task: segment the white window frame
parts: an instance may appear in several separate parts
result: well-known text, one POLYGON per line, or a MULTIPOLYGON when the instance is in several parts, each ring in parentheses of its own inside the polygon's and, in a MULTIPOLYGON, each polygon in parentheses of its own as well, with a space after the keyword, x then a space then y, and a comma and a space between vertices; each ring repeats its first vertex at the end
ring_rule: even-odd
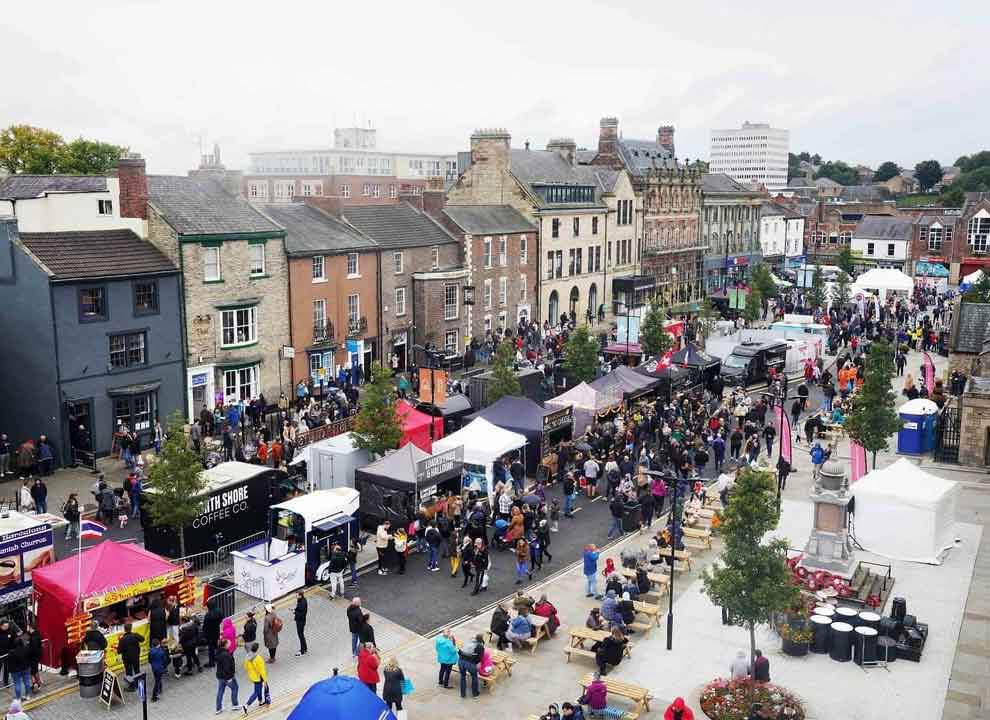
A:
POLYGON ((393 251, 393 264, 394 274, 399 275, 403 274, 404 270, 404 255, 403 251, 393 251))
POLYGON ((268 181, 264 182, 249 182, 248 189, 249 187, 249 196, 254 199, 268 199, 268 181))
POLYGON ((357 324, 360 320, 360 294, 348 294, 346 303, 347 307, 348 331, 350 331, 350 327, 357 324))
POLYGON ((98 214, 101 216, 113 216, 113 201, 109 199, 99 199, 98 202, 98 214))
POLYGON ((389 199, 397 199, 397 189, 395 184, 389 184, 389 199))
POLYGON ((501 311, 498 316, 498 320, 499 326, 502 330, 505 330, 507 323, 507 311, 501 311))
POLYGON ((341 197, 347 199, 351 197, 351 188, 350 184, 341 184, 340 189, 341 197))
POLYGON ((504 276, 499 278, 499 305, 504 307, 507 303, 508 297, 508 278, 504 276))
POLYGON ((312 283, 322 283, 327 282, 326 269, 326 260, 325 256, 312 256, 312 283))
POLYGON ((491 314, 486 314, 483 319, 484 329, 487 333, 493 329, 493 319, 491 314))
POLYGON ((459 331, 456 329, 445 330, 444 337, 444 349, 453 354, 459 354, 459 331))
POLYGON ((484 279, 483 288, 483 301, 485 309, 491 309, 493 302, 493 282, 491 278, 484 279))
POLYGON ((398 317, 406 315, 406 287, 399 287, 395 289, 395 297, 394 301, 395 305, 394 310, 394 315, 398 317))
POLYGON ((519 280, 520 284, 519 303, 526 303, 527 301, 528 284, 526 275, 520 275, 519 280))
POLYGON ((492 247, 493 239, 490 235, 483 238, 483 256, 482 260, 484 268, 491 268, 493 256, 492 253, 493 248, 492 247))
POLYGON ((507 234, 499 236, 499 243, 498 247, 499 251, 499 265, 504 268, 507 264, 508 238, 507 234))
POLYGON ((381 194, 380 189, 380 184, 372 184, 372 198, 380 198, 381 194))
POLYGON ((258 340, 257 334, 258 326, 258 306, 248 306, 223 310, 219 310, 219 340, 221 348, 234 348, 255 344, 258 340), (228 315, 232 320, 231 327, 234 333, 234 342, 229 343, 225 342, 224 333, 226 326, 225 320, 228 315), (238 316, 241 312, 246 314, 247 323, 242 326, 247 329, 248 334, 245 340, 237 340, 237 334, 242 325, 238 316))
POLYGON ((266 260, 266 243, 249 243, 249 273, 250 277, 264 277, 267 271, 266 260), (255 262, 259 259, 255 257, 255 253, 259 247, 261 252, 260 259, 260 269, 255 269, 259 267, 255 262))
POLYGON ((459 286, 454 283, 447 283, 444 287, 444 320, 456 320, 459 316, 459 286), (453 290, 453 304, 448 304, 447 299, 448 290, 453 290))
POLYGON ((326 299, 321 298, 313 300, 312 309, 313 307, 313 322, 314 328, 321 328, 326 325, 327 320, 326 309, 326 299))
POLYGON ((359 253, 348 253, 346 260, 347 278, 349 279, 360 278, 359 253))
POLYGON ((519 264, 524 265, 528 264, 528 235, 520 235, 520 243, 519 264))
POLYGON ((941 252, 943 241, 943 235, 944 231, 941 226, 933 226, 928 229, 928 249, 931 251, 941 252))
POLYGON ((440 250, 438 246, 433 246, 431 249, 431 270, 438 270, 440 266, 440 250))
POLYGON ((220 282, 223 280, 221 250, 220 246, 202 246, 203 272, 203 278, 204 282, 220 282), (215 274, 211 276, 209 269, 215 265, 216 270, 215 274), (215 258, 215 263, 210 261, 211 258, 215 258))
POLYGON ((257 397, 260 390, 259 385, 260 367, 256 364, 249 366, 224 370, 223 383, 225 400, 251 399, 257 397), (246 376, 248 382, 244 382, 246 376))

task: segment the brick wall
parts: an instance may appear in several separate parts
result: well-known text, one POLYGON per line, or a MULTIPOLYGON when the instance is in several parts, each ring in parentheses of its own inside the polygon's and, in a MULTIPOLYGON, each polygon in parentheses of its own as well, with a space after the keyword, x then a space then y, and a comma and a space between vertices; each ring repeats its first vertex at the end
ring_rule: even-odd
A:
POLYGON ((456 351, 463 354, 467 330, 467 321, 466 308, 463 304, 462 288, 467 278, 467 270, 461 269, 452 271, 441 271, 433 273, 424 273, 414 279, 413 298, 413 319, 416 325, 415 343, 420 344, 431 342, 441 348, 445 347, 445 339, 447 331, 456 332, 456 351), (458 289, 457 317, 447 320, 445 310, 445 294, 447 285, 455 285, 458 289))
POLYGON ((117 173, 119 184, 120 217, 147 219, 148 188, 145 167, 145 160, 140 158, 122 158, 118 160, 117 173))
MULTIPOLYGON (((417 343, 423 344, 426 333, 437 331, 438 326, 422 325, 417 324, 415 339, 412 331, 414 298, 413 293, 413 274, 419 272, 430 272, 432 267, 432 246, 381 249, 381 293, 380 305, 382 314, 384 349, 386 356, 390 351, 389 344, 391 339, 404 332, 408 333, 407 346, 417 343), (406 300, 405 314, 396 315, 395 292, 397 288, 404 288, 406 300), (395 252, 402 252, 402 274, 395 273, 395 252)), ((458 268, 461 263, 460 247, 456 242, 437 246, 439 251, 439 267, 443 269, 458 268)), ((436 319, 429 315, 431 324, 436 319)))

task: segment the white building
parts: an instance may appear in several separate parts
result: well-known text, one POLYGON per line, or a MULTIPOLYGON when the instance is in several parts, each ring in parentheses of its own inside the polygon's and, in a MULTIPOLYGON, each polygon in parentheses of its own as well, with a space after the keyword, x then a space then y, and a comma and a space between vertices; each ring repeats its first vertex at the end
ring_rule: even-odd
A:
POLYGON ((139 218, 121 218, 119 183, 118 177, 58 175, 11 175, 0 179, 0 215, 16 216, 20 232, 27 233, 90 231, 117 229, 129 229, 142 237, 146 236, 145 221, 139 218))
POLYGON ((914 219, 910 217, 884 216, 865 216, 857 226, 851 241, 851 249, 858 263, 868 266, 903 270, 909 258, 914 219))
POLYGON ((767 263, 773 265, 780 265, 786 252, 787 231, 786 210, 778 205, 769 202, 762 205, 760 213, 760 225, 759 236, 762 256, 767 263))
POLYGON ((785 255, 787 259, 794 259, 801 258, 804 254, 804 238, 805 218, 799 214, 787 209, 786 224, 785 255))
POLYGON ((712 129, 710 140, 710 173, 723 173, 740 182, 761 184, 770 190, 786 188, 788 180, 789 131, 772 127, 767 123, 753 123, 745 122, 740 129, 712 129))

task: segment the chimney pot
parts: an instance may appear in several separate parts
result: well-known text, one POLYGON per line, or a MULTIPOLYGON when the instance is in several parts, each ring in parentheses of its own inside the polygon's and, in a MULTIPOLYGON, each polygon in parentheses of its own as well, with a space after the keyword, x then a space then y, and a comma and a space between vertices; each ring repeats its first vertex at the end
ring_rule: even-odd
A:
POLYGON ((120 158, 117 165, 117 174, 119 186, 119 204, 121 217, 147 219, 148 190, 145 161, 138 153, 126 153, 126 155, 120 158))

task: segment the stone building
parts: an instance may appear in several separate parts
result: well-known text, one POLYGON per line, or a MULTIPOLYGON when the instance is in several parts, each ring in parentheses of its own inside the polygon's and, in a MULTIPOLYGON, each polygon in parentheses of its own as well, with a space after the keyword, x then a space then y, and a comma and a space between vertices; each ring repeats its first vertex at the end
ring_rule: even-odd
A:
POLYGON ((701 237, 707 249, 704 261, 705 285, 708 292, 723 290, 735 282, 746 281, 750 276, 750 267, 761 261, 760 230, 760 209, 765 197, 763 193, 748 189, 725 174, 707 173, 702 177, 701 237))
POLYGON ((913 276, 918 277, 942 277, 948 272, 947 284, 957 285, 960 278, 961 249, 964 244, 964 238, 957 234, 960 215, 960 209, 931 209, 916 217, 912 227, 911 242, 911 255, 913 259, 913 276))
POLYGON ((288 267, 284 247, 285 231, 241 198, 227 192, 218 181, 207 178, 150 175, 146 181, 148 237, 183 273, 183 311, 187 383, 187 408, 191 418, 205 406, 241 399, 249 400, 263 394, 271 404, 277 400, 281 390, 291 394, 289 363, 283 360, 282 348, 290 345, 288 294, 288 267))
MULTIPOLYGON (((960 402, 960 437, 959 460, 962 464, 985 468, 990 467, 990 370, 983 370, 981 376, 970 377, 960 402)), ((982 354, 982 364, 990 366, 990 342, 982 354)))
POLYGON ((965 235, 961 239, 959 278, 964 277, 980 269, 990 275, 990 192, 972 192, 966 194, 966 200, 958 224, 958 233, 965 235))

